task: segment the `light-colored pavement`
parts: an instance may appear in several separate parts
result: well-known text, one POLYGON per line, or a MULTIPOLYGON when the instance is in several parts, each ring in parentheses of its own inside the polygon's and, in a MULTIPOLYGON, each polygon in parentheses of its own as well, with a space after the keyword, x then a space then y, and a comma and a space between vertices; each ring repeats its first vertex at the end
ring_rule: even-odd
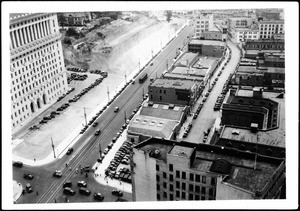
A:
POLYGON ((22 184, 14 180, 13 181, 13 201, 14 203, 18 200, 22 193, 23 188, 22 184))

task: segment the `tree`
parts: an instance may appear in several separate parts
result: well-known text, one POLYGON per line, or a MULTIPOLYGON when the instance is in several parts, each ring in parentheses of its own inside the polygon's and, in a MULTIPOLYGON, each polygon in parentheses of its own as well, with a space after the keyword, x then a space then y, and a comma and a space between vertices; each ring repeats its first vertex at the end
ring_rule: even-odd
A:
POLYGON ((168 10, 166 12, 166 18, 167 22, 170 22, 172 15, 172 11, 168 10))
POLYGON ((68 30, 67 30, 65 35, 70 37, 73 36, 75 37, 79 35, 79 34, 75 28, 70 28, 72 27, 68 28, 68 30))

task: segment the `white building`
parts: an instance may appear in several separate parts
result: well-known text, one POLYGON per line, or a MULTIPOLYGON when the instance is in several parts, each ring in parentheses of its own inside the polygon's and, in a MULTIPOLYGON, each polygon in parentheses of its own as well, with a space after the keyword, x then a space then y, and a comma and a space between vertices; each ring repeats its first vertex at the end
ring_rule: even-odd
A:
POLYGON ((200 38, 203 32, 206 31, 210 31, 214 28, 213 25, 213 14, 205 14, 207 15, 201 14, 200 16, 196 17, 195 22, 195 36, 196 38, 200 38))
POLYGON ((274 20, 266 21, 262 20, 260 21, 259 22, 259 35, 261 39, 269 39, 275 34, 284 34, 284 21, 282 20, 274 20))
POLYGON ((13 131, 32 119, 39 113, 55 102, 58 97, 68 91, 67 79, 66 74, 60 37, 61 37, 58 26, 57 15, 53 13, 38 13, 34 14, 10 14, 10 58, 11 80, 11 118, 13 131))

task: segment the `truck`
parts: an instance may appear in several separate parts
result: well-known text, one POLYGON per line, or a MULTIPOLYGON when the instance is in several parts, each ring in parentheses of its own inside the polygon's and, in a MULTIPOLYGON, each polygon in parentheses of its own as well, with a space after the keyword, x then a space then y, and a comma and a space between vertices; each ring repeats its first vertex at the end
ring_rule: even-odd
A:
POLYGON ((139 83, 143 83, 148 77, 148 74, 146 73, 144 73, 139 79, 139 83))

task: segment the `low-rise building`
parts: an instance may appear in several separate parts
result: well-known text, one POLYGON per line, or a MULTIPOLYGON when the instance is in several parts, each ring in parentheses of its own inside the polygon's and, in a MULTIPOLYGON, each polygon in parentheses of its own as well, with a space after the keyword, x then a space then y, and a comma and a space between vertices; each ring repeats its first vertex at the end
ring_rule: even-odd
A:
POLYGON ((187 115, 189 111, 189 106, 183 106, 168 104, 159 104, 149 101, 144 103, 141 109, 140 113, 134 116, 133 120, 130 123, 127 132, 127 139, 133 142, 138 143, 146 139, 151 137, 155 137, 167 139, 175 139, 183 123, 186 119, 187 115))
POLYGON ((211 40, 199 40, 193 39, 188 45, 188 51, 191 52, 198 53, 201 55, 215 57, 223 57, 225 53, 226 49, 226 45, 225 43, 221 41, 211 40))
POLYGON ((196 38, 200 38, 201 37, 203 32, 212 30, 213 24, 213 14, 201 14, 195 18, 195 36, 196 38))
POLYGON ((151 138, 133 147, 132 168, 132 179, 133 201, 160 201, 195 200, 219 200, 242 199, 268 199, 279 198, 281 193, 282 187, 285 183, 285 160, 283 159, 264 156, 254 153, 221 146, 183 142, 179 142, 155 138, 151 138))
POLYGON ((258 22, 259 26, 259 38, 262 39, 270 39, 272 38, 274 34, 283 34, 285 33, 284 28, 284 20, 262 20, 258 22))
POLYGON ((267 40, 257 39, 259 40, 247 40, 245 43, 244 48, 246 51, 249 50, 279 50, 281 51, 285 49, 285 41, 283 40, 277 40, 273 39, 267 40))

